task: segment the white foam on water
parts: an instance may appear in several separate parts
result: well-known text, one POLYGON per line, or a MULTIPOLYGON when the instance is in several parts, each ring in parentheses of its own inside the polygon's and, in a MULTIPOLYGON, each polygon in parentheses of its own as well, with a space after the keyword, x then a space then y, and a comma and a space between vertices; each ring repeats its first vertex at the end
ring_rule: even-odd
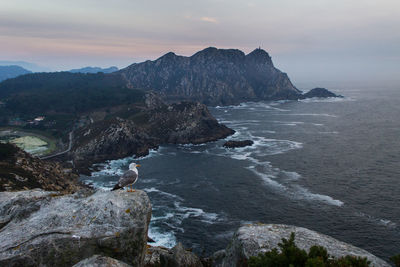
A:
POLYGON ((378 218, 375 217, 364 213, 359 211, 356 211, 355 214, 357 216, 365 218, 368 221, 376 224, 382 226, 389 228, 397 228, 397 224, 396 223, 389 220, 388 219, 378 218))
POLYGON ((178 199, 182 201, 184 200, 180 197, 176 195, 166 192, 160 190, 153 187, 150 188, 144 188, 143 191, 145 191, 147 193, 154 193, 154 192, 171 198, 178 199))
POLYGON ((319 132, 317 133, 324 134, 339 134, 339 132, 335 131, 327 131, 325 132, 319 132))
POLYGON ((92 165, 100 170, 96 171, 95 171, 91 173, 92 178, 93 177, 106 176, 121 176, 127 169, 123 168, 128 166, 130 162, 139 162, 145 159, 147 159, 156 156, 161 155, 160 150, 163 148, 159 147, 161 148, 158 151, 154 149, 150 149, 148 155, 143 157, 135 158, 133 156, 127 157, 121 159, 113 160, 106 161, 105 163, 96 164, 92 165))
POLYGON ((295 191, 293 196, 297 199, 301 199, 317 201, 336 206, 339 206, 337 207, 343 206, 344 202, 334 199, 331 197, 327 195, 318 194, 310 192, 309 190, 299 185, 295 185, 296 191, 295 191))
POLYGON ((300 179, 301 177, 301 175, 296 172, 282 171, 281 172, 291 181, 296 181, 300 179))
POLYGON ((174 216, 181 216, 182 220, 190 218, 197 217, 201 221, 206 223, 211 224, 215 223, 218 219, 218 214, 214 213, 205 212, 205 211, 199 208, 195 208, 182 206, 180 202, 174 202, 175 209, 177 214, 174 216))
POLYGON ((281 191, 286 191, 287 189, 286 187, 275 180, 276 176, 275 176, 272 174, 266 174, 256 170, 255 166, 250 166, 246 168, 248 169, 258 176, 269 186, 271 186, 281 191))
MULTIPOLYGON (((284 114, 284 115, 295 116, 315 116, 332 117, 337 118, 338 116, 336 115, 324 113, 291 113, 287 114, 284 114)), ((275 114, 278 115, 283 115, 283 114, 275 114)))
POLYGON ((349 97, 342 97, 344 98, 334 97, 323 98, 313 97, 315 98, 310 98, 299 100, 298 100, 299 102, 308 103, 331 103, 342 102, 346 102, 350 101, 351 102, 356 101, 356 99, 349 97))
POLYGON ((324 126, 324 124, 314 123, 312 123, 312 125, 317 126, 324 126))
POLYGON ((148 236, 154 240, 156 241, 150 245, 157 246, 162 246, 167 248, 171 248, 175 246, 177 242, 175 236, 173 232, 165 232, 160 229, 161 228, 154 226, 151 222, 148 231, 148 236))

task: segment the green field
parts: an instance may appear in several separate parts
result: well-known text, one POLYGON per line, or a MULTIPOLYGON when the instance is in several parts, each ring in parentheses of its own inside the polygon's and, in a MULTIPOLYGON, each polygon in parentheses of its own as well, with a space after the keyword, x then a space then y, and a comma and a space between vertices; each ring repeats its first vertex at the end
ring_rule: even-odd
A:
POLYGON ((40 131, 34 130, 22 130, 16 127, 8 127, 6 128, 0 128, 0 142, 7 142, 12 143, 29 153, 36 156, 41 156, 50 154, 57 150, 57 140, 50 135, 46 133, 40 131))

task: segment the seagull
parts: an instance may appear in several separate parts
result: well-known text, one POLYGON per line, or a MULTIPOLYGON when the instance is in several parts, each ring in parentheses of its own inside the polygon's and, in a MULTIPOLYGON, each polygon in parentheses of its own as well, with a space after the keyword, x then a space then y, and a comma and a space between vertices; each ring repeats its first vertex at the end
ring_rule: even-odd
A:
POLYGON ((131 189, 126 191, 129 192, 134 192, 133 188, 133 184, 138 180, 138 172, 137 167, 140 167, 140 165, 135 163, 131 163, 129 166, 129 170, 124 173, 120 178, 118 182, 111 191, 113 191, 124 187, 130 185, 131 187, 131 189))

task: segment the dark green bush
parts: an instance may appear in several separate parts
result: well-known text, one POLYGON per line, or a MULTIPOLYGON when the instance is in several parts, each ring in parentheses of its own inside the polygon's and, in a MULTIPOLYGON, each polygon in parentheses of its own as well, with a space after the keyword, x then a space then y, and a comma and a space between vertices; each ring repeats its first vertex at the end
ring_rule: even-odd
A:
POLYGON ((9 160, 15 157, 14 156, 14 155, 17 151, 18 150, 14 145, 6 143, 7 144, 1 143, 0 144, 0 160, 9 160))
POLYGON ((291 233, 289 240, 282 238, 282 243, 278 243, 281 253, 275 248, 263 254, 259 254, 258 256, 250 257, 249 262, 249 266, 254 267, 326 267, 368 267, 370 263, 366 258, 347 256, 336 259, 330 256, 325 248, 321 246, 311 246, 309 253, 297 247, 295 243, 295 234, 291 233))
POLYGON ((394 263, 396 267, 400 267, 400 254, 398 254, 394 256, 389 259, 394 263))

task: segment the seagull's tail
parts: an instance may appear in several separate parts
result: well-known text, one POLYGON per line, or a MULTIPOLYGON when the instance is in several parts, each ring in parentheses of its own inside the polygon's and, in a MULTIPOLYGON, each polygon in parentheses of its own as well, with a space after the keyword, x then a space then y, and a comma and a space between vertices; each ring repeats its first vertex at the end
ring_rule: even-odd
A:
POLYGON ((117 183, 111 191, 117 190, 123 188, 121 187, 120 187, 118 183, 117 183))

